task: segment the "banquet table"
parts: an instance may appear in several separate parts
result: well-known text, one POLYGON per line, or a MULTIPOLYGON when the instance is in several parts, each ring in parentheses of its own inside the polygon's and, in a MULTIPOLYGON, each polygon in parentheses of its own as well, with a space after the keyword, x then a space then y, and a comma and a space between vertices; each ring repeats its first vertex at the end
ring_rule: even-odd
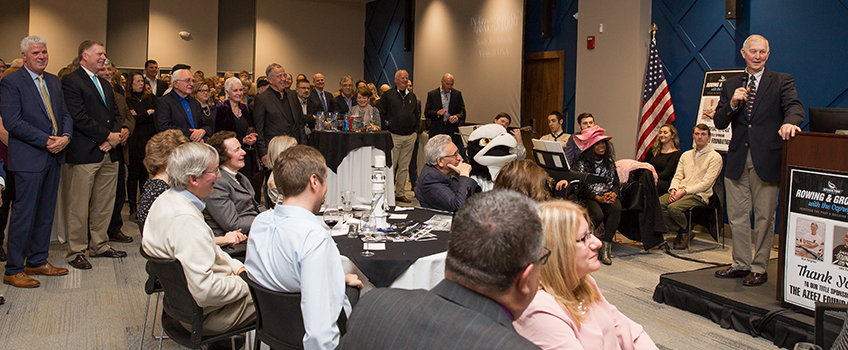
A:
MULTIPOLYGON (((357 274, 364 285, 363 293, 376 287, 385 287, 409 289, 430 289, 440 282, 444 277, 444 267, 449 231, 432 231, 438 238, 437 240, 414 242, 385 242, 386 250, 372 250, 375 254, 371 257, 362 257, 363 243, 359 238, 352 239, 338 231, 343 230, 347 226, 339 225, 343 227, 332 230, 333 237, 342 256, 343 267, 346 273, 357 274)), ((409 220, 425 222, 438 212, 416 207, 414 210, 399 211, 391 213, 408 214, 407 219, 399 220, 388 220, 389 224, 409 220)))
POLYGON ((354 191, 357 198, 361 198, 364 200, 355 200, 353 204, 369 204, 372 197, 371 186, 372 167, 375 156, 380 155, 386 158, 386 194, 386 200, 390 206, 395 204, 391 154, 393 144, 390 132, 382 131, 368 133, 335 131, 313 131, 310 136, 308 144, 320 151, 325 158, 328 169, 328 189, 325 199, 325 204, 335 206, 341 205, 341 192, 347 190, 354 191))

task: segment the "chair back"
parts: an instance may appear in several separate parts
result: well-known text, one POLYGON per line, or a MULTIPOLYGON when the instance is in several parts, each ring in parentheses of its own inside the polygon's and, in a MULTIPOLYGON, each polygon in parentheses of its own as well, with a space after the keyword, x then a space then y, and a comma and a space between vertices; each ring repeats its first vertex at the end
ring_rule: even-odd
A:
POLYGON ((815 319, 814 317, 815 326, 814 330, 815 344, 820 346, 824 349, 836 348, 836 341, 839 340, 842 347, 845 347, 848 342, 848 334, 843 334, 846 330, 846 326, 844 321, 846 317, 846 310, 848 310, 848 305, 836 303, 831 303, 815 302, 815 319))
POLYGON ((194 299, 189 290, 183 268, 179 260, 175 259, 156 258, 149 256, 142 248, 140 252, 152 265, 153 271, 158 278, 163 290, 164 297, 163 304, 163 320, 167 316, 177 321, 192 325, 190 340, 192 344, 197 344, 201 342, 202 338, 203 312, 194 299))

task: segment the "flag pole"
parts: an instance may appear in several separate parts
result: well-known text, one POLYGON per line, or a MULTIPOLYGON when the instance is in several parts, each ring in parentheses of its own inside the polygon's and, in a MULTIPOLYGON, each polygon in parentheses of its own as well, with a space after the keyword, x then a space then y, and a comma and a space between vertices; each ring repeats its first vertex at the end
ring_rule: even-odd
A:
POLYGON ((652 36, 652 41, 656 42, 655 41, 655 38, 656 32, 658 28, 656 24, 654 22, 650 27, 650 32, 652 36))

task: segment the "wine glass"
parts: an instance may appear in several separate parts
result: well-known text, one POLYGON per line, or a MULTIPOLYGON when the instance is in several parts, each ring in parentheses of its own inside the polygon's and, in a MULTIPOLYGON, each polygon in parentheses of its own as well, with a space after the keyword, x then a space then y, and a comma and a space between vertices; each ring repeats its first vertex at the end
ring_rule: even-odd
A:
MULTIPOLYGON (((247 136, 249 136, 256 133, 256 128, 252 126, 249 126, 246 131, 247 136)), ((254 148, 254 146, 252 145, 248 145, 244 148, 248 150, 253 150, 254 148)), ((255 145, 255 142, 254 143, 255 145)))
POLYGON ((359 254, 364 257, 370 257, 374 255, 374 252, 368 250, 368 243, 373 242, 372 237, 375 231, 375 226, 373 221, 372 223, 371 217, 368 213, 364 213, 362 216, 360 225, 361 233, 364 236, 363 240, 364 244, 364 250, 359 254))
POLYGON ((338 223, 341 219, 341 214, 337 208, 327 208, 323 214, 324 223, 332 230, 338 223))

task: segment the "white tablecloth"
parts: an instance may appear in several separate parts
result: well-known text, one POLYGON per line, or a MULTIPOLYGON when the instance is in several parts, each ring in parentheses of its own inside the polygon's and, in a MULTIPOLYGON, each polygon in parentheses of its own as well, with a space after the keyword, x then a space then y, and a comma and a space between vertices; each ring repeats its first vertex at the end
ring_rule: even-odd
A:
MULTIPOLYGON (((384 152, 380 149, 368 146, 355 149, 348 154, 337 168, 338 173, 334 173, 331 169, 328 168, 328 189, 325 199, 325 205, 330 206, 341 206, 341 191, 350 190, 355 192, 355 196, 370 200, 372 197, 371 186, 371 178, 374 156, 379 155, 386 156, 384 152)), ((395 206, 394 189, 394 182, 392 170, 390 167, 386 168, 386 189, 388 205, 395 206)), ((355 201, 352 205, 363 204, 370 204, 370 202, 362 203, 355 201)))

